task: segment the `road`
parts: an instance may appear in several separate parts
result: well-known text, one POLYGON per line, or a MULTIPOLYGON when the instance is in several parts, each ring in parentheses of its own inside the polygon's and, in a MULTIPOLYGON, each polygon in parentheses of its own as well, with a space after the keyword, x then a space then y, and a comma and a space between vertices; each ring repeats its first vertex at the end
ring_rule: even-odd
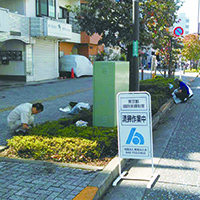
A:
POLYGON ((41 123, 45 121, 58 120, 56 119, 62 118, 67 116, 67 114, 63 112, 59 111, 59 108, 63 108, 67 106, 70 101, 79 102, 85 102, 91 105, 93 104, 92 79, 92 77, 84 77, 86 78, 73 79, 61 80, 44 83, 40 84, 28 85, 21 86, 8 88, 0 91, 0 131, 1 135, 0 140, 0 145, 6 145, 6 139, 7 139, 13 136, 9 134, 6 119, 9 113, 15 106, 25 102, 32 102, 30 103, 38 102, 42 102, 44 106, 44 111, 35 117, 35 123, 41 123))
MULTIPOLYGON (((13 82, 13 87, 5 87, 4 90, 1 86, 0 95, 0 135, 1 133, 0 141, 0 145, 6 145, 6 140, 12 137, 8 131, 6 119, 10 111, 16 106, 22 103, 27 102, 35 103, 36 102, 42 102, 45 108, 43 112, 39 114, 35 117, 35 123, 41 123, 47 121, 56 120, 67 116, 66 113, 59 111, 59 108, 63 108, 68 105, 70 101, 78 102, 82 102, 89 103, 91 106, 93 103, 93 77, 84 77, 82 78, 74 79, 58 80, 54 80, 40 83, 40 82, 32 84, 27 84, 15 87, 16 86, 13 82)), ((186 81, 193 77, 195 74, 186 74, 182 77, 185 82, 186 81)), ((145 69, 144 74, 144 79, 151 78, 151 72, 145 69)), ((179 76, 179 72, 177 71, 176 75, 179 76)), ((141 78, 141 72, 140 74, 140 80, 141 78)))

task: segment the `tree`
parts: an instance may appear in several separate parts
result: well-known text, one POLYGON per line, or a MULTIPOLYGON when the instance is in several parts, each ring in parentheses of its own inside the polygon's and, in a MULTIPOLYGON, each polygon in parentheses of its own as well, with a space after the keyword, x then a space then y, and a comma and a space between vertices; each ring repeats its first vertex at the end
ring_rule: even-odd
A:
POLYGON ((173 26, 176 21, 177 15, 176 17, 176 12, 180 7, 182 5, 182 1, 166 0, 159 0, 157 1, 149 0, 147 1, 142 1, 140 4, 140 16, 141 14, 140 23, 140 43, 145 45, 150 44, 152 43, 154 48, 162 48, 163 40, 169 40, 171 35, 169 28, 173 26))
POLYGON ((169 34, 165 36, 160 40, 160 44, 161 46, 159 50, 159 54, 161 58, 161 62, 164 70, 168 69, 168 76, 171 77, 173 71, 175 71, 175 68, 180 55, 182 46, 181 45, 181 37, 177 37, 172 34, 169 34))
POLYGON ((190 60, 198 61, 200 58, 200 42, 199 35, 197 34, 188 34, 190 35, 186 35, 183 39, 183 43, 184 47, 183 46, 182 54, 186 59, 192 61, 190 60))
MULTIPOLYGON (((79 26, 80 24, 81 31, 85 31, 88 35, 92 35, 97 32, 101 37, 99 44, 104 44, 107 46, 118 46, 122 48, 126 54, 129 61, 132 54, 132 49, 133 33, 134 33, 132 21, 132 4, 133 0, 121 0, 120 2, 116 2, 116 0, 105 0, 101 1, 97 0, 87 0, 87 3, 82 4, 81 8, 69 9, 75 11, 78 21, 79 26)), ((182 0, 140 0, 139 6, 140 10, 140 35, 139 46, 153 44, 156 48, 161 46, 160 39, 167 34, 167 28, 173 25, 176 19, 176 12, 182 4, 182 0)))

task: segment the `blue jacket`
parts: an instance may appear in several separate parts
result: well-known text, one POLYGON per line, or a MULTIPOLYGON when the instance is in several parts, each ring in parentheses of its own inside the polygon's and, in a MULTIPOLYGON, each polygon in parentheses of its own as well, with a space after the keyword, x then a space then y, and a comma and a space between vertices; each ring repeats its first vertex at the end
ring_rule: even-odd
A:
POLYGON ((187 85, 188 84, 183 83, 185 82, 180 81, 180 88, 183 92, 188 94, 189 96, 189 89, 187 85))

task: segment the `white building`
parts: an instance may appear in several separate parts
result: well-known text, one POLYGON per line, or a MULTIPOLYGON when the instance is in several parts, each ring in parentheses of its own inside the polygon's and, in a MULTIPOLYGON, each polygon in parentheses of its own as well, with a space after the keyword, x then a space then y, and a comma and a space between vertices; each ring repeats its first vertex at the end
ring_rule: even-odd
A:
POLYGON ((79 43, 81 42, 81 34, 75 33, 72 32, 72 25, 63 20, 58 20, 62 10, 61 7, 70 4, 80 4, 80 0, 12 0, 1 0, 0 3, 0 73, 0 79, 5 79, 20 80, 28 82, 33 81, 37 81, 57 78, 59 75, 59 63, 58 65, 59 53, 59 41, 79 43))
POLYGON ((178 16, 177 21, 178 22, 174 24, 174 28, 178 27, 182 27, 184 31, 183 36, 187 35, 188 33, 189 35, 189 18, 185 16, 187 15, 184 13, 180 13, 178 16))

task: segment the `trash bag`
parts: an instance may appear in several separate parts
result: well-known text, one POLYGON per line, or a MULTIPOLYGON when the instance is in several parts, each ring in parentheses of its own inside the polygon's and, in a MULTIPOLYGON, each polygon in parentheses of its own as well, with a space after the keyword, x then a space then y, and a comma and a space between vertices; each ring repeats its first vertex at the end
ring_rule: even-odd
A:
POLYGON ((169 89, 172 89, 174 87, 173 84, 168 83, 169 87, 169 89))
POLYGON ((69 104, 68 106, 67 106, 64 108, 59 108, 59 110, 66 113, 70 113, 72 108, 71 107, 69 104))
POLYGON ((178 92, 178 88, 177 90, 176 88, 172 94, 173 98, 175 103, 177 104, 183 102, 178 98, 176 97, 175 93, 178 92))
POLYGON ((87 126, 88 122, 82 121, 84 120, 80 120, 75 123, 76 125, 76 126, 80 127, 84 127, 87 126))
POLYGON ((87 103, 79 102, 81 103, 77 103, 72 109, 69 114, 77 114, 83 109, 81 108, 90 109, 90 105, 87 103))
POLYGON ((59 110, 68 114, 77 114, 83 109, 81 108, 90 109, 90 107, 89 103, 80 102, 78 103, 74 102, 70 102, 69 105, 68 105, 64 108, 59 108, 59 110))

